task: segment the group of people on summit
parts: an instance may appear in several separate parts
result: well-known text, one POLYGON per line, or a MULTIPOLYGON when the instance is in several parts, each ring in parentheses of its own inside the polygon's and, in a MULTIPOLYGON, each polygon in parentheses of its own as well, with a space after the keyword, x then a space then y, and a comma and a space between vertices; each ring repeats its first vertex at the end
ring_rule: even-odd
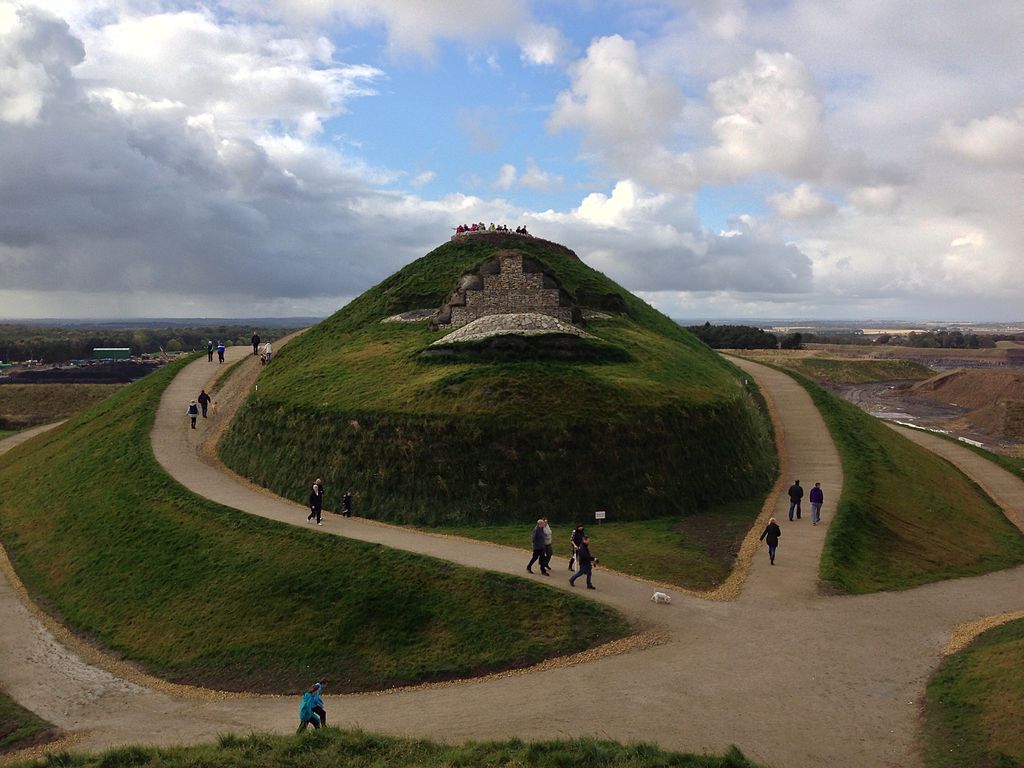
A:
POLYGON ((531 236, 526 227, 522 226, 517 227, 514 231, 509 229, 507 225, 496 225, 492 222, 488 225, 481 222, 468 225, 460 225, 455 228, 456 235, 471 233, 491 232, 510 233, 527 236, 531 236))

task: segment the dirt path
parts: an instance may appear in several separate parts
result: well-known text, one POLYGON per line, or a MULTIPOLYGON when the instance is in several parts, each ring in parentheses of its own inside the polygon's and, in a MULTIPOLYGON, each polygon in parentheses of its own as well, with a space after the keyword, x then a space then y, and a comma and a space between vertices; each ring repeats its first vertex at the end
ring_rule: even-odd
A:
MULTIPOLYGON (((327 703, 333 724, 390 733, 459 741, 509 737, 544 738, 590 735, 615 739, 654 741, 669 749, 720 752, 734 742, 752 758, 780 768, 915 765, 919 698, 954 629, 960 623, 1024 608, 1024 568, 923 587, 906 592, 854 597, 822 597, 816 590, 817 561, 842 480, 834 446, 807 394, 789 378, 757 364, 742 362, 743 369, 758 380, 778 411, 790 475, 808 484, 821 480, 826 494, 822 526, 786 522, 787 500, 779 499, 775 514, 784 530, 776 566, 770 568, 762 549, 753 563, 745 589, 735 602, 716 602, 678 594, 671 607, 650 604, 651 586, 599 570, 595 575, 598 592, 581 592, 618 608, 641 625, 662 628, 671 638, 664 645, 576 666, 539 670, 500 678, 391 693, 330 697, 327 703)), ((66 730, 87 731, 80 744, 92 748, 140 741, 165 744, 210 740, 216 733, 292 729, 298 703, 291 698, 195 699, 159 690, 159 683, 136 685, 77 660, 19 601, 6 581, 0 591, 5 620, 0 628, 0 685, 66 730), (39 681, 53 682, 47 697, 37 697, 39 681)), ((166 391, 153 432, 154 449, 161 463, 180 481, 197 492, 247 513, 306 526, 304 508, 235 480, 204 461, 200 433, 221 427, 226 407, 192 433, 181 407, 211 380, 210 366, 204 359, 185 368, 166 391)), ((519 575, 526 564, 523 552, 329 516, 318 533, 347 536, 519 575)), ((569 588, 559 578, 551 586, 569 588)))

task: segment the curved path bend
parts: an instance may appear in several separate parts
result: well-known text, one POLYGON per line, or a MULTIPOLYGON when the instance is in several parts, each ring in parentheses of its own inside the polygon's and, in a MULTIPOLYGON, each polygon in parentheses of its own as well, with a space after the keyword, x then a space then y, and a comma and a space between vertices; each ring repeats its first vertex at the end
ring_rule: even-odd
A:
MULTIPOLYGON (((640 626, 661 628, 670 638, 664 645, 575 666, 530 671, 505 677, 385 693, 328 697, 332 724, 455 742, 516 736, 529 739, 589 735, 626 741, 653 741, 668 749, 720 752, 735 742, 749 757, 779 768, 898 766, 915 765, 920 696, 954 628, 960 623, 1024 608, 1024 567, 905 591, 854 597, 824 597, 816 591, 817 561, 842 479, 834 444, 806 393, 790 378, 755 363, 735 361, 758 382, 773 403, 789 474, 809 485, 821 480, 827 496, 822 525, 786 521, 787 500, 781 497, 774 513, 784 530, 776 566, 759 550, 739 599, 720 603, 678 593, 669 607, 649 603, 650 585, 602 570, 594 574, 598 592, 580 592, 621 610, 640 626)), ((89 665, 70 653, 17 598, 5 580, 0 597, 6 621, 0 625, 0 686, 64 729, 83 732, 82 746, 89 749, 129 743, 195 743, 225 732, 290 731, 298 705, 292 697, 193 698, 134 683, 89 665), (40 684, 47 685, 47 697, 37 696, 40 684)), ((202 448, 202 433, 222 428, 229 408, 223 407, 197 431, 188 430, 182 406, 213 379, 205 359, 186 367, 166 390, 153 431, 154 452, 170 473, 193 491, 240 511, 305 526, 305 508, 255 488, 211 465, 202 448)), ((520 551, 328 515, 317 533, 348 536, 503 572, 521 574, 527 557, 520 551)), ((568 588, 562 577, 551 579, 553 588, 568 588)))

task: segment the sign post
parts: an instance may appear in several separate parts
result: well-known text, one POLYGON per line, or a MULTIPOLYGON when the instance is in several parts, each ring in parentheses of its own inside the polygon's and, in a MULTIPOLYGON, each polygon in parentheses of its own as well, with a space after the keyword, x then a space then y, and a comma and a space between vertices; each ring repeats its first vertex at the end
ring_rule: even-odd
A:
POLYGON ((595 511, 595 519, 599 524, 606 519, 606 511, 602 510, 598 510, 600 511, 595 511))

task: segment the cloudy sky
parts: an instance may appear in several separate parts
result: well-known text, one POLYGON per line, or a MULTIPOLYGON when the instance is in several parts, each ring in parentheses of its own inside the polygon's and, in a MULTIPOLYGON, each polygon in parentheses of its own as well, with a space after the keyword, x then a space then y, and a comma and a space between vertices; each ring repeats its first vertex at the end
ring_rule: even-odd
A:
POLYGON ((439 243, 462 221, 505 222, 567 245, 588 262, 674 317, 851 318, 1002 320, 1024 319, 1024 3, 1019 0, 696 0, 673 2, 617 0, 226 0, 220 4, 145 0, 0 0, 0 317, 254 316, 326 314, 439 243))

